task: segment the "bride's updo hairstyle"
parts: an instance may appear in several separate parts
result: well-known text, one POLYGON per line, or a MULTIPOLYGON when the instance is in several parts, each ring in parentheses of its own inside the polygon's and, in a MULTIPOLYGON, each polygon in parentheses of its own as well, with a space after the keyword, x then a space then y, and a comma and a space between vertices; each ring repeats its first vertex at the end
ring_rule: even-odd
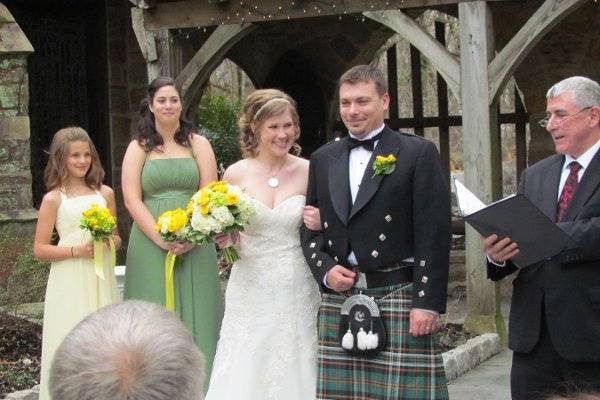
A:
POLYGON ((259 133, 261 127, 265 120, 280 115, 289 109, 293 120, 295 133, 292 151, 295 155, 299 155, 301 149, 297 142, 300 132, 299 118, 296 107, 296 102, 288 95, 282 91, 275 89, 261 89, 253 92, 247 97, 242 109, 242 113, 239 120, 240 136, 240 148, 244 158, 251 158, 258 155, 259 133))

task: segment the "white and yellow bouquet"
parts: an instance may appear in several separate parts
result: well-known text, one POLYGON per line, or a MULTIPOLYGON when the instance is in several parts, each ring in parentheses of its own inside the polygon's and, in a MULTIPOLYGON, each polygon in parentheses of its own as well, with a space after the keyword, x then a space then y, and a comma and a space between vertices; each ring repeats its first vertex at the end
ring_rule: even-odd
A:
POLYGON ((104 280, 103 255, 103 243, 106 239, 109 245, 112 261, 112 268, 116 263, 116 255, 114 242, 112 238, 112 233, 116 225, 116 219, 111 213, 109 209, 105 207, 101 207, 94 202, 89 208, 83 211, 80 223, 80 228, 89 231, 92 237, 94 246, 94 266, 96 275, 100 278, 104 280))
MULTIPOLYGON (((190 219, 187 235, 188 240, 196 244, 202 244, 209 240, 214 240, 215 236, 224 233, 230 233, 236 231, 242 231, 255 211, 250 196, 238 186, 229 184, 224 180, 212 182, 194 194, 186 208, 190 219)), ((233 245, 222 248, 223 257, 228 263, 232 263, 240 258, 233 245)))
MULTIPOLYGON (((188 215, 185 210, 178 208, 173 210, 169 210, 160 215, 154 227, 154 228, 165 241, 182 241, 186 240, 186 234, 189 220, 188 215)), ((165 260, 165 306, 169 311, 174 311, 174 283, 173 274, 176 258, 175 254, 169 251, 165 260)))

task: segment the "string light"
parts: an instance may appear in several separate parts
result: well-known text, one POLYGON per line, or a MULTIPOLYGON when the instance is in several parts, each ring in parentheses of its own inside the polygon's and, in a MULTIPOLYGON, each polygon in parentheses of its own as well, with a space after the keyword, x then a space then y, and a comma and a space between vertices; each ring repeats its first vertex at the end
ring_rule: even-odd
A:
MULTIPOLYGON (((253 21, 265 22, 282 19, 291 20, 298 17, 313 15, 330 15, 340 21, 352 14, 352 19, 358 22, 366 22, 366 17, 356 10, 349 11, 346 0, 283 0, 273 5, 264 6, 260 0, 239 0, 227 7, 228 11, 222 11, 221 15, 210 17, 210 23, 199 27, 174 30, 172 37, 176 39, 192 39, 195 32, 208 33, 208 27, 230 24, 238 24, 242 26, 253 21)), ((403 3, 405 0, 387 0, 382 10, 373 4, 369 4, 368 9, 372 11, 379 11, 383 14, 385 10, 403 3)), ((598 0, 594 0, 595 4, 598 0)))

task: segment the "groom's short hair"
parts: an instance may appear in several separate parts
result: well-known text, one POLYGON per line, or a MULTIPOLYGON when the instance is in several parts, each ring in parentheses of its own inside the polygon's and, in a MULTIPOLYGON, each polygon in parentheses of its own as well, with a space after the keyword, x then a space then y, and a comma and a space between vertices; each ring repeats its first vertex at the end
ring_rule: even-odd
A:
POLYGON ((119 399, 138 400, 202 400, 204 361, 189 332, 174 314, 157 305, 143 301, 132 300, 110 305, 95 312, 84 319, 67 335, 55 354, 50 373, 49 387, 52 398, 64 400, 94 399, 115 400, 119 399))
POLYGON ((368 82, 372 81, 375 83, 378 94, 382 97, 388 91, 386 79, 380 69, 373 65, 369 64, 365 64, 363 65, 358 65, 351 68, 340 77, 338 85, 338 89, 345 83, 354 84, 358 82, 368 82))

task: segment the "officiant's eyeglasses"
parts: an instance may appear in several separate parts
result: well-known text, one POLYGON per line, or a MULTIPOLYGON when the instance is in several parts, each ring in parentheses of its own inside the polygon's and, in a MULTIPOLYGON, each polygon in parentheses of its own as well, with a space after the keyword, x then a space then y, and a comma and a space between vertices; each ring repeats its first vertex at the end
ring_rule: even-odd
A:
MULTIPOLYGON (((592 108, 592 106, 588 106, 588 107, 583 108, 580 110, 571 114, 563 116, 559 115, 555 115, 554 118, 554 125, 557 126, 561 125, 562 123, 584 111, 588 110, 592 108)), ((550 116, 546 116, 546 117, 539 121, 538 120, 538 125, 544 128, 547 128, 549 124, 550 116)))

